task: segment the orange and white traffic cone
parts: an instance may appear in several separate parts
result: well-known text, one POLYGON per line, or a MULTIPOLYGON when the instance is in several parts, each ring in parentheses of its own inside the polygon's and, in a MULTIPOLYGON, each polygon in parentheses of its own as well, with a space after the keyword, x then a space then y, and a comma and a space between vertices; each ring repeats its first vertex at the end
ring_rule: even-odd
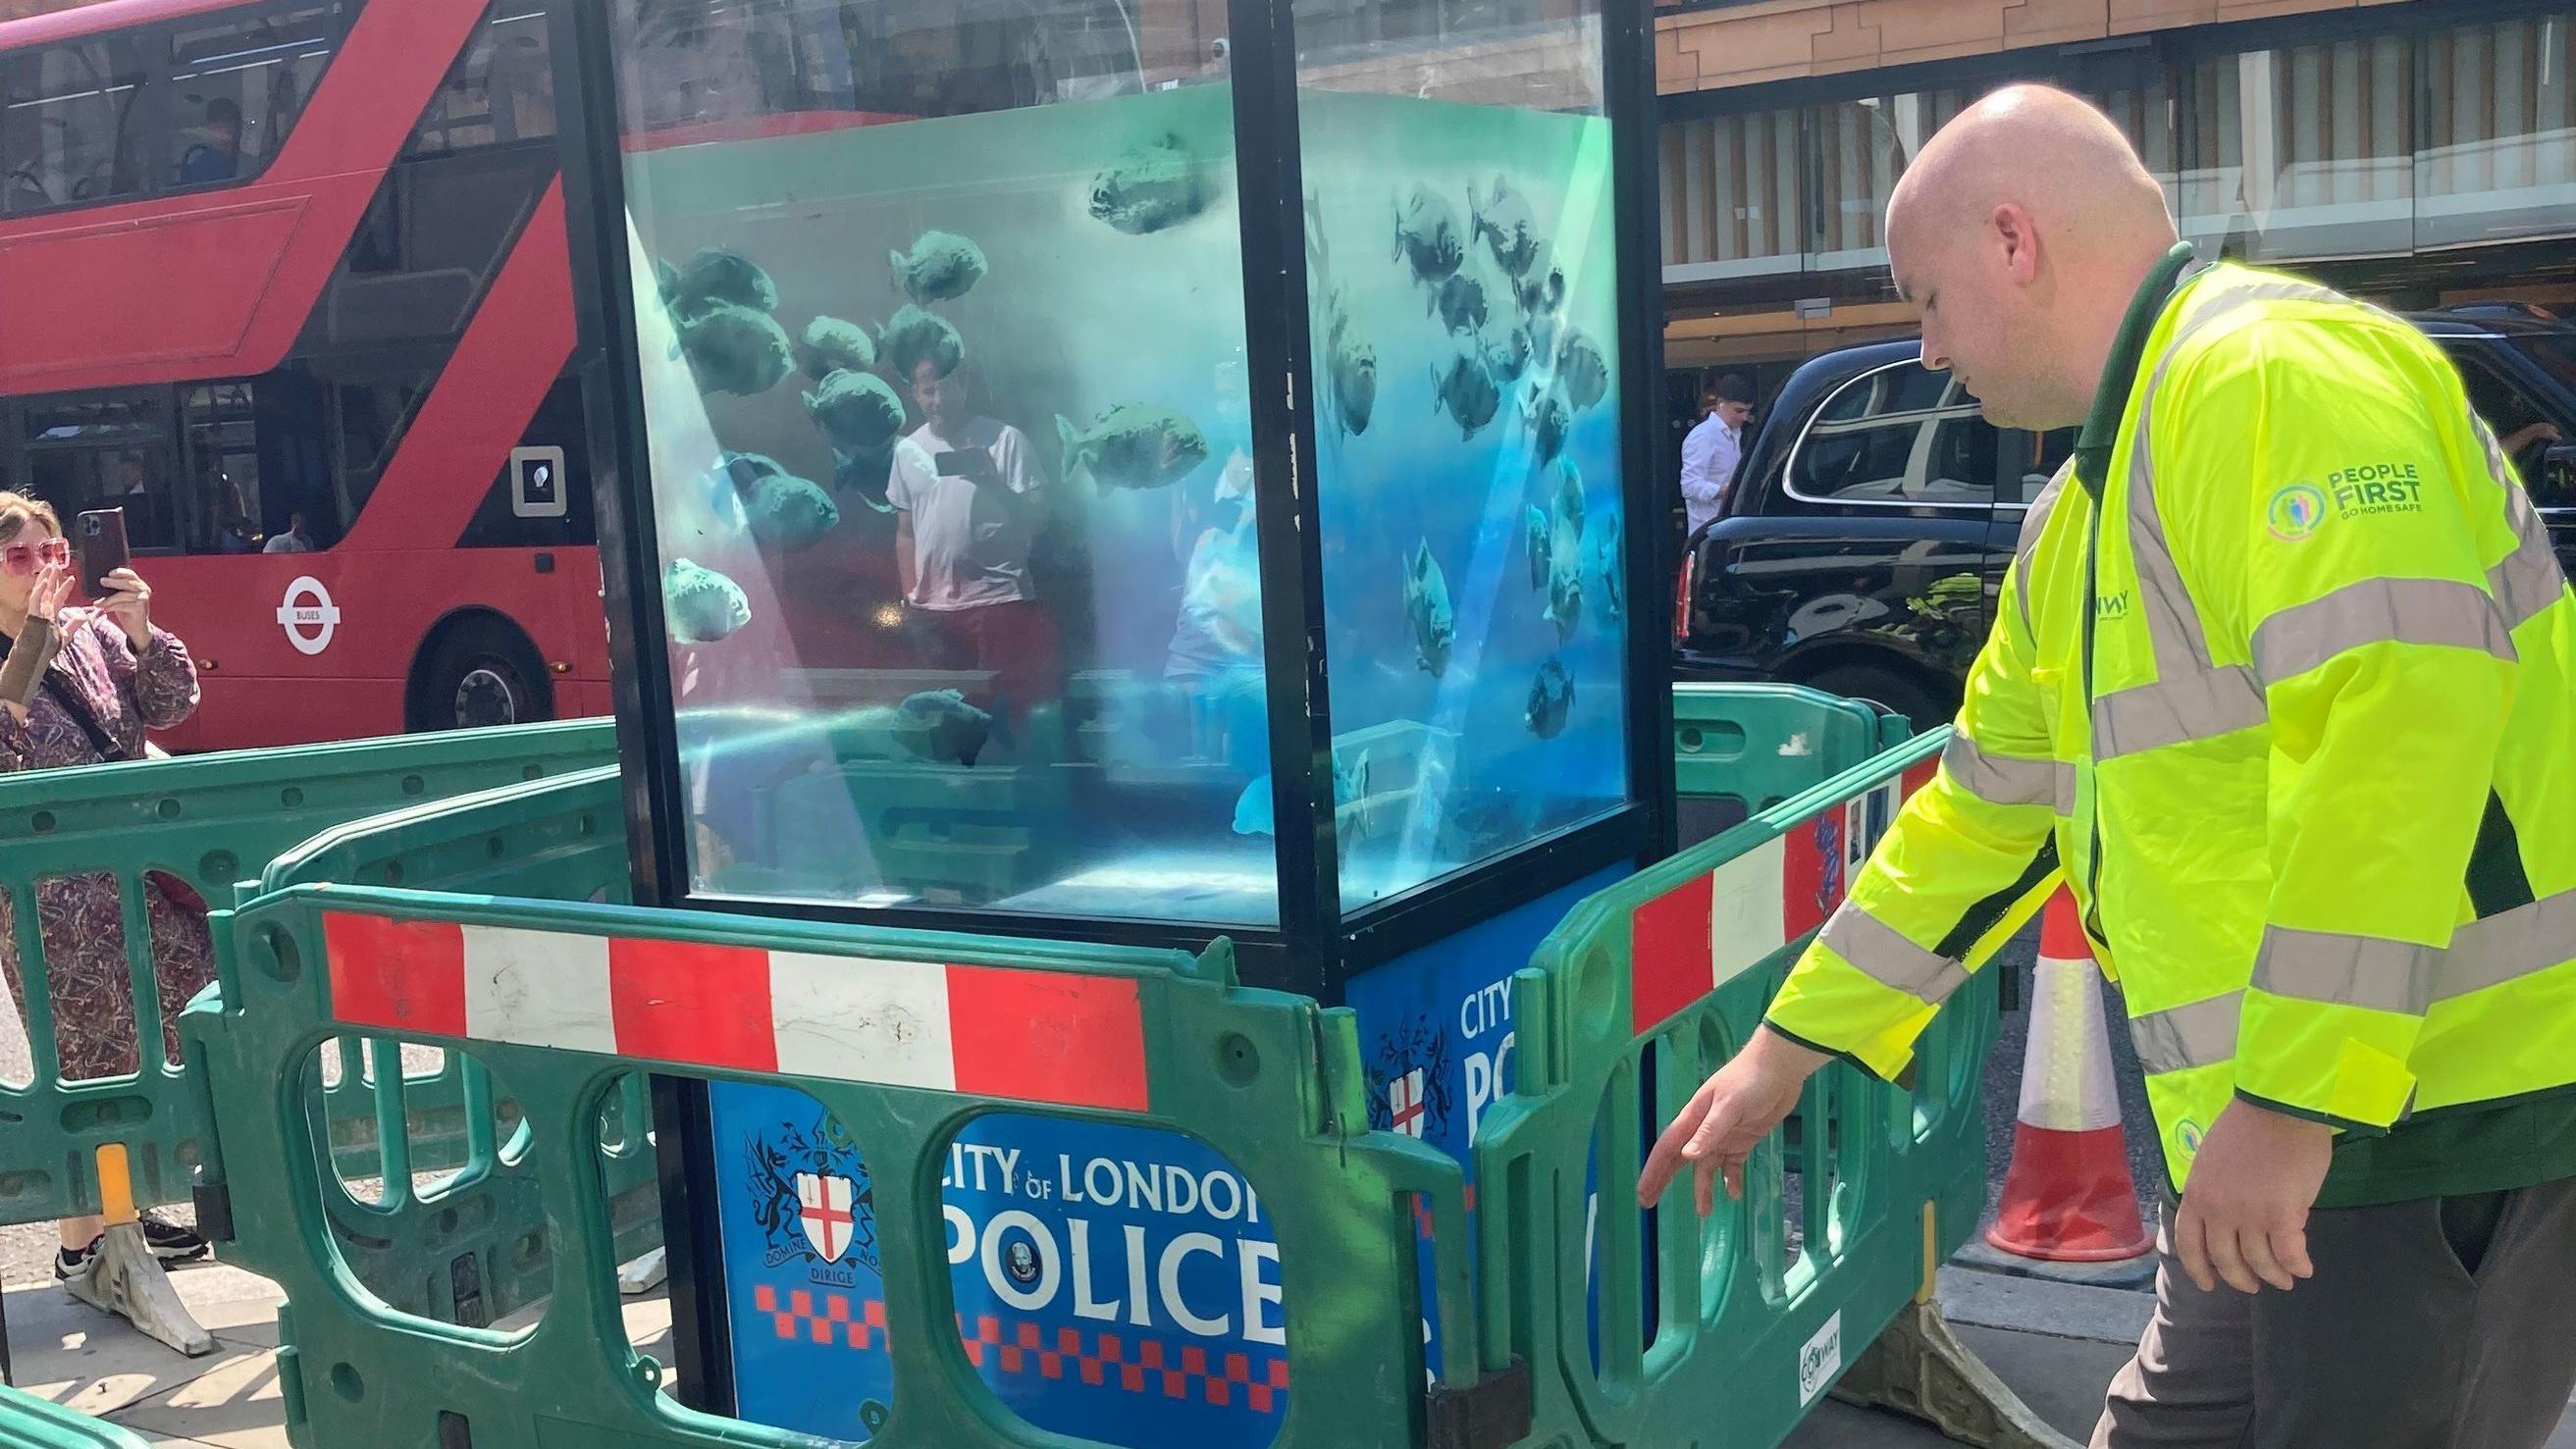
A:
POLYGON ((2046 905, 2032 1001, 2015 1143, 1998 1213, 1985 1238, 1995 1249, 2021 1257, 2061 1263, 2104 1263, 2138 1257, 2154 1248, 2138 1209, 2128 1158, 2096 965, 2070 895, 2061 889, 2046 905))

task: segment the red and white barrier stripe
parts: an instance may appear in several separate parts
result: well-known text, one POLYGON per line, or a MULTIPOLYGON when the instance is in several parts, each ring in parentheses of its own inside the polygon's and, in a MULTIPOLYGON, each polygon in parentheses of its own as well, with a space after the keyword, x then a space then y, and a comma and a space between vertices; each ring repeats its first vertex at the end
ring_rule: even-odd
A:
POLYGON ((2099 975, 2070 895, 2061 889, 2045 906, 2013 1153, 1996 1220, 1985 1233, 1988 1242, 2004 1252, 2044 1261, 2096 1263, 2136 1258, 2154 1247, 2138 1209, 2117 1094, 2099 975))
POLYGON ((835 956, 659 940, 615 938, 328 912, 324 921, 332 1015, 351 1027, 627 1056, 656 1062, 958 1092, 1065 1106, 1144 1111, 1149 1104, 1139 983, 1125 977, 835 956))
POLYGON ((1640 1037, 1819 926, 1833 911, 1905 798, 1933 777, 1936 762, 1927 761, 1872 791, 1840 804, 1638 908, 1632 919, 1632 1031, 1640 1037))

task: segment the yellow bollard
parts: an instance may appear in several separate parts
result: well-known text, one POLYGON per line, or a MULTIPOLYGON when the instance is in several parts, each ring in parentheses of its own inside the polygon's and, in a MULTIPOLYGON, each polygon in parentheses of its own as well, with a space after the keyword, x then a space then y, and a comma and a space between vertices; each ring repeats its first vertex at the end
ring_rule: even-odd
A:
POLYGON ((136 1222, 139 1217, 134 1205, 127 1149, 120 1143, 101 1144, 96 1150, 97 1169, 103 1216, 109 1226, 136 1222))

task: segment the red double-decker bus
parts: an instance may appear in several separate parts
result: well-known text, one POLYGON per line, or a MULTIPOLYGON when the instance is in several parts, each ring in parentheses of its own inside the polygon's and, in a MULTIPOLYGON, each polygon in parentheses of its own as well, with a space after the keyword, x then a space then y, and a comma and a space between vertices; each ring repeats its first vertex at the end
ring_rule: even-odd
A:
POLYGON ((0 484, 32 491, 64 512, 121 506, 160 619, 189 642, 203 665, 204 703, 195 721, 162 742, 176 751, 267 745, 608 711, 609 690, 559 163, 546 0, 106 0, 0 25, 0 484))

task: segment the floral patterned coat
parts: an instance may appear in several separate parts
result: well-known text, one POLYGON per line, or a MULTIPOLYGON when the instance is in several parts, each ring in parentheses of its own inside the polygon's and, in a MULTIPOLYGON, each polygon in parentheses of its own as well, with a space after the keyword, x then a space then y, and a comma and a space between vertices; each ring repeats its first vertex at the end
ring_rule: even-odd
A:
MULTIPOLYGON (((60 618, 61 647, 23 723, 0 708, 0 772, 63 768, 100 763, 105 757, 57 693, 74 697, 125 759, 144 759, 146 730, 172 728, 193 715, 200 696, 195 664, 179 640, 157 628, 139 657, 120 627, 102 611, 71 609, 60 618)), ((36 886, 43 963, 40 979, 48 986, 61 1080, 78 1080, 132 1073, 139 1069, 138 1036, 117 884, 110 875, 42 879, 36 886)), ((166 1060, 177 1059, 177 1013, 215 974, 203 902, 180 882, 155 873, 144 890, 166 1060)), ((0 892, 0 968, 21 1021, 26 1021, 27 997, 10 896, 0 892)), ((42 1050, 35 1052, 40 1079, 47 1065, 42 1050)))

